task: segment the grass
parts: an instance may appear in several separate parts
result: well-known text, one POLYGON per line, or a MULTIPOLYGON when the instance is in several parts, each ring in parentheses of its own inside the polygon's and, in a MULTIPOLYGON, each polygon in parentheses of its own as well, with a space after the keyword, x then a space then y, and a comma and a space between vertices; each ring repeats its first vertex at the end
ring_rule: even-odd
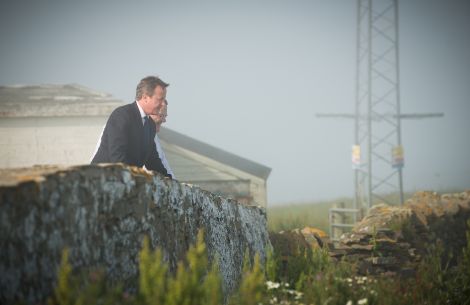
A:
POLYGON ((267 210, 268 231, 277 232, 290 230, 307 226, 315 227, 327 232, 329 227, 328 216, 329 210, 336 201, 326 201, 328 202, 310 203, 300 203, 280 206, 268 207, 267 210))
MULTIPOLYGON (((307 226, 314 227, 322 230, 327 233, 329 232, 329 209, 338 203, 344 203, 345 208, 353 208, 353 198, 344 197, 326 201, 294 203, 285 204, 267 207, 267 221, 268 231, 275 232, 286 231, 307 226)), ((387 201, 394 202, 398 202, 399 195, 396 193, 391 193, 383 196, 387 201)), ((404 200, 411 198, 414 193, 409 192, 404 194, 404 200)), ((449 193, 454 193, 459 191, 452 190, 452 191, 439 192, 440 194, 449 193)), ((373 203, 374 205, 383 202, 377 199, 373 203)))

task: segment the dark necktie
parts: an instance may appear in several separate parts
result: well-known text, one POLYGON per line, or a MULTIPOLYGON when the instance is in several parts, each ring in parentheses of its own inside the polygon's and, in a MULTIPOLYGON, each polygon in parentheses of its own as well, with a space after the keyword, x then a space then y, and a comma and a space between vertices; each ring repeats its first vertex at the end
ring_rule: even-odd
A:
POLYGON ((151 128, 150 120, 149 116, 145 116, 144 119, 144 127, 143 125, 144 132, 143 139, 144 147, 143 151, 144 153, 144 157, 146 157, 149 151, 150 146, 151 128))

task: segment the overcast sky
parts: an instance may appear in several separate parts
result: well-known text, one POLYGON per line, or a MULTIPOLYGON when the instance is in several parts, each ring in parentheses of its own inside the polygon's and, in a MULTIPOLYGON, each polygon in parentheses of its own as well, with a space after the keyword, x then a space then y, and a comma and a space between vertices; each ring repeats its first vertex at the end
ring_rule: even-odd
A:
MULTIPOLYGON (((356 1, 349 0, 261 1, 76 1, 1 1, 0 10, 0 85, 57 83, 75 83, 110 94, 127 102, 132 102, 138 81, 146 75, 158 75, 168 82, 169 115, 166 127, 273 168, 268 183, 268 200, 269 204, 329 199, 353 195, 353 172, 351 168, 351 146, 353 142, 353 122, 349 120, 315 118, 315 113, 334 112, 353 112, 355 100, 356 20, 356 1)), ((400 67, 402 112, 445 112, 444 118, 402 122, 402 139, 405 151, 404 186, 407 191, 470 188, 470 3, 466 0, 400 0, 400 67)))

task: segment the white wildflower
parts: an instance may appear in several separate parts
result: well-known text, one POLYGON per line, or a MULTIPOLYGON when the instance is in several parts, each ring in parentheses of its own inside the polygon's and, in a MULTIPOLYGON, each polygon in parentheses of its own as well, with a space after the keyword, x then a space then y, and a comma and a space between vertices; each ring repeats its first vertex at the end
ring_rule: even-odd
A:
POLYGON ((279 288, 280 287, 280 283, 273 282, 271 281, 267 281, 266 284, 268 290, 275 289, 279 288))
POLYGON ((365 299, 358 300, 357 304, 360 305, 368 304, 367 303, 367 298, 363 298, 365 299))
POLYGON ((364 282, 363 278, 359 277, 356 277, 356 280, 359 285, 364 284, 364 282))
POLYGON ((350 299, 346 304, 347 305, 353 305, 353 303, 350 299))
POLYGON ((296 297, 296 298, 301 296, 304 294, 302 293, 292 289, 289 289, 284 291, 291 295, 295 295, 296 297))

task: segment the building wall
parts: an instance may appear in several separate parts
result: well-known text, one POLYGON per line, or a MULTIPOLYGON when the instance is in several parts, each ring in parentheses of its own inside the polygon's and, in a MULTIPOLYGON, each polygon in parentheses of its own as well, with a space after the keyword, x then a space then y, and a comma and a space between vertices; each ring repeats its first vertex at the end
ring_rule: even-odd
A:
MULTIPOLYGON (((0 123, 0 168, 22 167, 45 164, 73 165, 82 164, 89 164, 98 139, 107 120, 107 116, 99 117, 55 117, 21 118, 1 118, 0 123)), ((266 207, 267 203, 265 180, 169 143, 161 141, 173 171, 179 181, 200 185, 205 189, 236 199, 245 204, 252 204, 266 207), (242 192, 230 192, 226 189, 235 189, 244 184, 242 192), (225 185, 221 187, 220 181, 226 181, 225 185), (229 185, 232 180, 234 185, 229 185)))
POLYGON ((15 118, 2 118, 0 121, 0 168, 22 167, 40 164, 64 164, 68 165, 77 164, 88 164, 102 130, 108 117, 65 117, 15 118))

